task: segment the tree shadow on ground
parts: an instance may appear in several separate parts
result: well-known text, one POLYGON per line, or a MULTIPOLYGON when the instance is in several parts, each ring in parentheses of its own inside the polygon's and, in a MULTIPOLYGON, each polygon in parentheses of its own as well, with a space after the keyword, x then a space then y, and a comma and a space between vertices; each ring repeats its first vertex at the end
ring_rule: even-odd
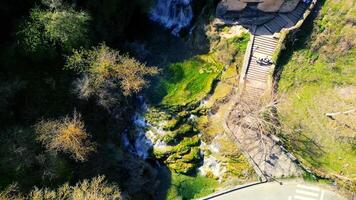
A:
POLYGON ((301 130, 301 128, 297 128, 288 133, 289 134, 284 134, 280 136, 286 145, 287 145, 288 149, 295 153, 299 158, 303 158, 303 160, 307 160, 313 167, 319 167, 323 164, 320 159, 325 153, 325 151, 321 145, 317 143, 314 139, 308 136, 300 130, 301 130))

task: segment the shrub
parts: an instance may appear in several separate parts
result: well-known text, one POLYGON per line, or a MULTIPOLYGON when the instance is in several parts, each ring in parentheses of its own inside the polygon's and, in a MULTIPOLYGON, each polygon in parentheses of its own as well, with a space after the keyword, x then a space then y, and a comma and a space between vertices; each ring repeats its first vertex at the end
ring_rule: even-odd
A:
POLYGON ((54 190, 46 188, 38 189, 40 188, 34 188, 28 195, 24 196, 19 195, 16 185, 12 185, 0 193, 0 200, 55 200, 80 200, 84 199, 89 200, 119 200, 123 199, 119 188, 115 185, 110 184, 106 182, 104 176, 99 176, 89 180, 86 179, 78 183, 74 186, 71 186, 67 183, 54 190))
POLYGON ((79 95, 79 97, 85 99, 91 96, 94 96, 98 98, 98 102, 105 107, 109 108, 124 96, 129 96, 139 92, 143 88, 147 86, 148 82, 145 78, 148 76, 152 76, 158 73, 158 69, 154 67, 148 67, 144 64, 126 55, 120 55, 119 52, 112 49, 101 43, 101 45, 90 50, 86 50, 82 49, 74 52, 72 56, 68 57, 66 67, 64 68, 73 70, 82 75, 82 78, 77 81, 75 90, 79 95))
POLYGON ((58 152, 60 151, 71 154, 71 157, 78 161, 85 161, 91 152, 95 151, 95 145, 89 141, 90 136, 86 132, 84 127, 84 123, 82 122, 80 114, 74 112, 73 117, 69 118, 68 116, 64 118, 59 120, 47 121, 42 121, 36 124, 35 127, 36 132, 38 135, 37 140, 41 142, 48 150, 52 150, 58 152))
POLYGON ((88 35, 89 35, 89 31, 88 27, 90 18, 86 12, 82 11, 76 11, 71 8, 59 7, 57 4, 54 8, 45 10, 37 8, 32 10, 28 19, 20 26, 20 30, 17 34, 19 37, 21 47, 28 53, 43 56, 48 56, 49 53, 54 51, 57 46, 61 47, 65 52, 69 52, 74 48, 78 48, 82 46, 88 46, 90 41, 88 35))

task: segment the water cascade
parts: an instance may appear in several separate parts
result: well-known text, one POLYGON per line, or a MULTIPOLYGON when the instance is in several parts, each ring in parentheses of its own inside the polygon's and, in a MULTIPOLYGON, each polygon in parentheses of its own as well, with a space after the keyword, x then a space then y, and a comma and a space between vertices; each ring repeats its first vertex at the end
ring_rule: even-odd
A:
POLYGON ((140 105, 138 109, 134 115, 132 119, 135 128, 133 137, 131 142, 128 137, 128 132, 122 133, 122 142, 125 147, 134 154, 143 159, 149 158, 152 148, 164 148, 168 145, 159 139, 160 136, 167 134, 162 128, 154 126, 154 125, 149 123, 145 118, 145 113, 149 112, 149 109, 142 96, 138 97, 138 104, 140 105))
POLYGON ((168 29, 172 29, 172 34, 177 35, 178 35, 181 30, 189 25, 193 18, 192 1, 194 0, 155 0, 155 2, 150 12, 150 19, 154 21, 159 23, 168 29))

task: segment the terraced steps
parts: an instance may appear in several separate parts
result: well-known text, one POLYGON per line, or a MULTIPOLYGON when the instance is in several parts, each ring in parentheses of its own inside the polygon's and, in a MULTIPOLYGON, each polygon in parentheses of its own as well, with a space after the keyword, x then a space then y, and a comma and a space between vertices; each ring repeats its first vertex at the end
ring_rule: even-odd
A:
POLYGON ((264 23, 264 27, 272 33, 280 32, 283 28, 289 28, 296 24, 303 15, 308 6, 308 4, 301 2, 296 8, 295 10, 289 13, 285 14, 279 14, 272 20, 265 24, 264 23))
POLYGON ((265 96, 269 96, 269 90, 272 83, 271 76, 275 67, 275 64, 267 65, 262 65, 257 62, 258 58, 271 58, 275 51, 279 40, 275 34, 279 32, 284 28, 289 28, 294 26, 303 16, 308 4, 301 2, 292 13, 277 14, 275 18, 267 23, 253 28, 253 37, 246 55, 247 59, 244 68, 244 74, 240 77, 241 89, 239 95, 240 98, 233 110, 229 114, 226 125, 229 131, 238 142, 240 147, 248 156, 249 160, 255 168, 257 173, 262 174, 263 177, 280 177, 297 176, 301 173, 300 169, 286 153, 282 149, 277 142, 263 134, 259 129, 259 124, 254 124, 252 120, 256 119, 254 115, 258 114, 264 102, 260 100, 265 96), (246 125, 240 120, 245 120, 246 125))
POLYGON ((251 83, 257 83, 257 86, 244 87, 244 92, 245 99, 251 99, 258 100, 263 95, 264 91, 257 91, 252 88, 266 88, 267 86, 268 77, 274 68, 274 65, 261 65, 257 63, 257 58, 271 58, 276 48, 278 43, 278 39, 273 37, 273 33, 280 32, 284 28, 288 28, 294 26, 300 18, 302 18, 304 13, 308 6, 308 4, 301 2, 296 8, 295 10, 290 13, 284 14, 278 14, 274 19, 263 25, 257 27, 256 33, 266 33, 264 34, 258 34, 254 36, 253 43, 251 49, 251 53, 246 73, 245 80, 245 84, 250 83, 250 85, 254 85, 251 83), (261 87, 264 83, 266 86, 261 87))
POLYGON ((261 65, 257 63, 257 59, 260 58, 271 57, 277 45, 278 40, 268 35, 262 35, 260 36, 255 36, 253 41, 251 57, 249 62, 248 67, 246 74, 246 82, 245 91, 243 95, 245 100, 250 101, 257 101, 262 97, 267 84, 268 78, 274 66, 270 65, 261 65), (255 84, 257 80, 259 84, 255 84), (261 85, 265 85, 262 88, 261 85))

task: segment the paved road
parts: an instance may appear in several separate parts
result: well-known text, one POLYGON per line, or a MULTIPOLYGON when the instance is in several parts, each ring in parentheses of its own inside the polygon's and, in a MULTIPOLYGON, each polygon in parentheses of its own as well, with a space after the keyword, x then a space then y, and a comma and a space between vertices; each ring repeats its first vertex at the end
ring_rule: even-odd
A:
POLYGON ((235 191, 222 196, 213 198, 212 200, 347 200, 343 197, 330 190, 306 183, 302 181, 285 181, 282 186, 278 183, 274 182, 263 184, 258 185, 235 191))

